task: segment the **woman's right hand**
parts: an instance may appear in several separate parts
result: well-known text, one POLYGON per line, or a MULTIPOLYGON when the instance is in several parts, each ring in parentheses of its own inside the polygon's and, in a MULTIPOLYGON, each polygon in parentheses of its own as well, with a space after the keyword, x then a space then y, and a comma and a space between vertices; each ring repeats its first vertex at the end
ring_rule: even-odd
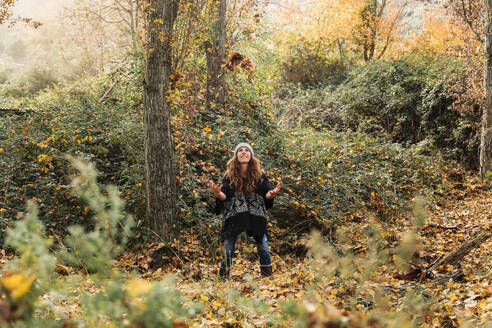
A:
POLYGON ((223 198, 221 197, 222 191, 221 193, 222 184, 216 184, 212 181, 214 180, 209 180, 209 186, 214 193, 217 198, 223 198))

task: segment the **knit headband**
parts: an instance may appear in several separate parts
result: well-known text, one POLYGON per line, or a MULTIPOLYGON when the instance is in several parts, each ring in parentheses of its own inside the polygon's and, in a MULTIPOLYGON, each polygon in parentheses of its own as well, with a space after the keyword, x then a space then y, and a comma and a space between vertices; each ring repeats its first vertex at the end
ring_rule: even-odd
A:
POLYGON ((234 155, 236 155, 238 150, 239 150, 239 148, 243 147, 247 147, 249 150, 251 154, 252 159, 254 156, 254 152, 252 146, 247 143, 240 143, 235 147, 234 151, 234 155))

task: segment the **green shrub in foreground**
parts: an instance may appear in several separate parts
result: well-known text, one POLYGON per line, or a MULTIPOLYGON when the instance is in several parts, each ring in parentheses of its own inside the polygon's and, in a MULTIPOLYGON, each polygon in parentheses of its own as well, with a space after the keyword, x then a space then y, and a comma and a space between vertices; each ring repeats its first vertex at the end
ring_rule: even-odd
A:
MULTIPOLYGON (((356 255, 352 252, 350 242, 345 236, 353 231, 340 229, 336 244, 328 244, 319 233, 314 233, 308 242, 310 250, 302 271, 312 276, 311 283, 306 284, 306 293, 295 299, 289 299, 276 305, 277 311, 266 303, 264 297, 254 294, 240 295, 233 285, 229 286, 231 295, 226 306, 239 320, 235 324, 245 323, 258 324, 258 319, 273 327, 308 327, 325 326, 341 328, 348 327, 411 327, 430 326, 432 315, 442 310, 440 305, 418 285, 413 288, 403 290, 406 295, 397 302, 387 294, 397 287, 387 288, 381 284, 381 275, 407 269, 410 257, 418 247, 416 231, 412 230, 404 234, 400 246, 396 249, 387 248, 383 225, 370 219, 360 228, 364 238, 357 241, 365 252, 356 255)), ((80 306, 80 313, 74 318, 60 309, 75 292, 69 279, 60 278, 54 283, 54 257, 47 248, 52 242, 44 236, 42 225, 37 219, 35 209, 30 205, 28 214, 8 234, 9 244, 19 252, 20 259, 9 265, 9 276, 4 273, 0 281, 3 298, 8 300, 4 307, 23 315, 1 316, 2 324, 12 327, 172 327, 177 326, 189 317, 196 315, 199 308, 197 304, 188 307, 182 306, 187 299, 178 292, 173 282, 166 281, 153 283, 134 277, 126 277, 115 269, 110 275, 103 272, 97 277, 85 277, 88 282, 95 278, 93 290, 85 293, 79 301, 71 300, 80 306), (20 283, 15 286, 6 278, 22 276, 20 283), (29 246, 25 241, 26 237, 38 244, 29 246)), ((90 167, 78 164, 82 174, 74 181, 78 194, 83 194, 95 214, 99 205, 108 201, 101 192, 83 181, 94 181, 95 173, 90 167)), ((422 202, 416 202, 414 224, 416 229, 424 225, 426 216, 422 202)), ((258 281, 248 280, 251 289, 258 290, 261 286, 258 281)), ((94 217, 98 223, 105 223, 108 218, 103 215, 94 217)), ((116 221, 124 215, 116 213, 116 221)), ((213 288, 220 289, 225 287, 219 284, 213 288)), ((98 252, 96 243, 93 252, 98 252)))
POLYGON ((72 184, 76 193, 88 206, 92 213, 94 213, 93 219, 94 221, 93 226, 88 232, 86 227, 78 225, 68 227, 69 234, 65 240, 66 249, 60 251, 59 256, 70 265, 84 268, 87 272, 108 274, 112 267, 112 261, 115 256, 122 252, 125 245, 131 234, 134 222, 132 217, 124 215, 123 209, 124 203, 119 197, 115 187, 108 187, 108 196, 103 196, 96 182, 96 178, 93 167, 89 164, 84 164, 79 161, 75 161, 74 166, 82 173, 73 179, 72 184))
POLYGON ((109 196, 104 195, 95 184, 96 174, 93 168, 80 162, 75 162, 76 167, 80 170, 80 175, 75 178, 73 183, 76 193, 85 200, 94 214, 94 230, 79 234, 67 236, 66 250, 54 254, 48 247, 53 246, 53 240, 45 236, 43 224, 38 220, 36 207, 30 202, 26 217, 16 223, 15 227, 9 230, 7 240, 8 244, 18 252, 20 258, 8 263, 0 281, 1 305, 3 310, 0 316, 0 323, 9 327, 136 327, 172 327, 174 323, 195 314, 199 307, 184 308, 181 296, 171 281, 156 282, 151 283, 137 277, 128 279, 112 266, 111 258, 125 244, 125 238, 117 238, 121 234, 129 234, 130 222, 122 212, 122 201, 114 191, 110 191, 109 196), (62 264, 65 260, 97 271, 98 275, 94 277, 98 291, 86 292, 80 304, 76 300, 72 301, 81 307, 81 315, 74 319, 67 312, 60 311, 66 300, 76 292, 74 286, 62 278, 55 281, 55 262, 62 264), (62 303, 57 305, 56 299, 62 303))
MULTIPOLYGON (((295 300, 289 300, 283 304, 280 322, 285 319, 290 327, 306 327, 361 328, 378 327, 399 328, 448 326, 450 313, 449 304, 442 304, 442 289, 434 289, 436 282, 426 281, 422 283, 397 281, 390 278, 397 272, 409 272, 413 254, 421 248, 418 232, 425 225, 427 214, 424 198, 416 198, 413 207, 412 227, 402 234, 398 247, 388 248, 385 240, 386 226, 371 218, 367 218, 366 223, 357 228, 360 235, 356 241, 346 237, 354 232, 351 228, 341 227, 337 232, 338 239, 335 243, 326 241, 318 232, 314 232, 308 241, 309 249, 308 257, 305 263, 313 277, 313 283, 306 288, 306 293, 295 300), (356 255, 351 248, 353 241, 363 250, 356 255)), ((481 326, 486 323, 473 318, 471 312, 457 315, 456 323, 461 327, 472 327, 481 326)))

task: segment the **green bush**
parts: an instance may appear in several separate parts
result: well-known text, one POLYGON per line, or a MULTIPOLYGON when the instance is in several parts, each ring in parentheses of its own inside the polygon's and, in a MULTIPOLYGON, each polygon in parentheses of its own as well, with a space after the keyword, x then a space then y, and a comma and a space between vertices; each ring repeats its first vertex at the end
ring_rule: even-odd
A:
MULTIPOLYGON (((274 122, 268 94, 262 91, 261 85, 251 82, 248 74, 234 71, 228 80, 229 98, 226 107, 205 107, 201 80, 188 76, 177 82, 169 97, 171 106, 178 189, 178 214, 183 227, 196 226, 204 243, 215 252, 220 221, 211 211, 215 201, 213 195, 203 181, 209 177, 219 182, 225 171, 225 166, 235 145, 243 140, 252 143, 268 175, 274 180, 282 178, 288 187, 278 201, 278 206, 288 210, 299 211, 298 215, 306 218, 314 216, 326 223, 332 219, 359 208, 372 209, 384 216, 392 216, 414 191, 442 193, 447 186, 442 180, 448 173, 441 169, 442 159, 432 157, 432 145, 421 143, 408 150, 386 141, 379 141, 370 137, 366 133, 342 132, 294 134, 300 141, 293 140, 274 122), (317 152, 317 143, 324 144, 329 141, 324 152, 317 152), (435 169, 425 173, 432 164, 435 169), (384 155, 383 150, 393 155, 384 155)), ((144 58, 137 56, 129 59, 127 64, 112 72, 95 79, 89 79, 65 86, 58 86, 40 93, 34 100, 21 105, 38 110, 25 115, 0 115, 0 137, 3 149, 0 162, 5 169, 0 171, 0 186, 5 192, 0 198, 0 230, 3 231, 14 222, 18 212, 23 212, 25 200, 35 199, 39 207, 39 218, 46 226, 49 233, 60 238, 67 226, 77 224, 92 229, 91 210, 71 193, 69 164, 64 155, 69 154, 93 162, 99 174, 97 182, 101 185, 116 184, 127 203, 127 211, 135 216, 139 226, 145 215, 145 188, 143 144, 142 93, 140 82, 143 77, 144 58), (113 85, 111 92, 103 97, 113 85)))
POLYGON ((20 72, 15 74, 10 73, 7 71, 0 72, 0 82, 3 84, 0 90, 0 93, 12 98, 19 98, 33 96, 43 90, 50 88, 62 81, 62 77, 58 76, 56 72, 53 68, 44 67, 40 67, 34 64, 24 69, 20 72))
POLYGON ((67 248, 60 251, 59 256, 66 262, 73 266, 83 267, 87 272, 97 272, 106 274, 110 273, 112 261, 116 256, 122 252, 125 245, 131 235, 131 230, 134 224, 133 218, 124 215, 123 209, 124 203, 120 198, 117 191, 114 187, 107 187, 108 196, 103 195, 96 181, 96 177, 93 167, 78 161, 74 161, 74 166, 81 172, 80 176, 74 178, 72 184, 76 193, 87 205, 90 211, 96 219, 92 222, 90 231, 79 225, 70 226, 68 229, 69 234, 65 239, 65 244, 67 248))
MULTIPOLYGON (((100 77, 77 82, 66 86, 57 86, 41 93, 33 100, 21 105, 37 110, 26 115, 0 115, 0 135, 3 150, 0 162, 5 169, 0 172, 0 187, 7 192, 0 199, 0 230, 4 231, 15 219, 18 212, 24 211, 24 201, 35 196, 40 211, 39 217, 50 232, 58 234, 71 224, 89 225, 91 214, 81 202, 71 194, 68 180, 69 166, 64 154, 70 154, 93 162, 99 174, 98 184, 116 184, 127 202, 127 210, 139 220, 143 220, 145 213, 145 179, 144 168, 142 86, 144 60, 136 55, 116 71, 100 77), (116 84, 109 94, 103 98, 116 79, 116 84)), ((170 95, 176 157, 178 194, 178 213, 184 226, 199 224, 207 227, 218 222, 211 211, 214 201, 212 194, 202 183, 201 177, 205 175, 216 180, 221 179, 232 150, 237 143, 245 140, 254 143, 259 155, 268 163, 267 156, 273 156, 280 141, 276 134, 276 126, 267 111, 266 102, 267 95, 262 95, 259 87, 250 83, 245 74, 237 74, 231 83, 235 83, 226 108, 211 107, 207 108, 203 105, 200 81, 182 80, 170 95)))
POLYGON ((34 198, 39 206, 39 217, 50 233, 63 232, 65 226, 76 223, 89 225, 90 214, 86 206, 70 193, 69 164, 65 157, 67 154, 93 161, 100 174, 97 181, 102 184, 112 183, 125 187, 128 182, 133 190, 140 190, 129 206, 129 211, 136 214, 143 210, 138 206, 143 203, 142 188, 131 178, 141 182, 141 176, 133 175, 135 164, 141 165, 137 154, 142 152, 143 136, 140 118, 140 109, 141 97, 139 88, 131 78, 135 77, 136 65, 129 64, 126 71, 116 73, 131 76, 119 82, 121 89, 114 90, 110 98, 103 103, 98 102, 112 83, 111 76, 77 82, 65 87, 55 87, 39 94, 34 100, 25 101, 18 106, 35 109, 23 115, 7 114, 0 116, 0 138, 3 150, 0 159, 3 169, 0 174, 0 184, 5 193, 0 199, 0 222, 2 232, 14 219, 18 212, 24 211, 25 200, 34 198), (128 131, 136 131, 133 136, 128 131))
POLYGON ((454 100, 448 93, 448 85, 465 73, 459 62, 448 60, 424 63, 408 60, 379 61, 375 60, 363 66, 351 70, 345 83, 333 90, 330 86, 310 93, 320 105, 307 107, 303 119, 306 124, 318 128, 331 128, 359 130, 375 136, 389 137, 392 141, 407 145, 425 142, 471 167, 477 166, 477 151, 479 144, 479 126, 480 118, 478 112, 458 112, 452 108, 454 100))
POLYGON ((428 155, 424 144, 406 148, 397 143, 381 140, 364 133, 348 130, 344 132, 330 131, 318 132, 307 130, 291 133, 286 139, 288 145, 283 148, 284 153, 278 161, 279 175, 283 177, 286 191, 278 197, 278 206, 293 209, 297 217, 306 220, 304 226, 314 225, 323 230, 329 229, 339 220, 349 213, 361 216, 367 211, 375 213, 381 218, 388 220, 404 209, 408 201, 417 193, 425 194, 429 197, 441 197, 451 187, 456 174, 458 165, 446 160, 438 154, 428 155))
POLYGON ((295 84, 300 84, 305 87, 315 86, 321 84, 326 84, 337 85, 341 83, 345 80, 347 73, 347 67, 345 62, 338 58, 326 56, 325 49, 320 49, 320 44, 311 44, 307 42, 299 42, 290 51, 290 55, 282 62, 282 75, 285 82, 295 84))
POLYGON ((74 163, 80 173, 73 180, 74 190, 94 214, 94 230, 81 234, 79 228, 70 227, 66 240, 66 249, 52 253, 53 238, 46 237, 43 224, 37 219, 37 207, 30 201, 25 218, 17 221, 14 228, 8 230, 7 242, 17 253, 20 257, 8 263, 0 281, 0 304, 3 310, 0 316, 0 324, 10 327, 84 327, 88 325, 100 327, 104 326, 125 327, 172 327, 198 312, 199 304, 184 307, 181 293, 177 291, 174 282, 169 280, 151 283, 135 276, 128 277, 115 268, 111 260, 118 251, 125 245, 126 239, 117 237, 128 233, 132 222, 122 211, 123 202, 111 187, 108 196, 104 195, 96 184, 96 171, 91 167, 79 161, 74 163), (60 304, 66 304, 68 298, 74 296, 80 297, 70 280, 77 278, 66 279, 56 279, 55 264, 64 264, 68 259, 70 264, 76 264, 97 271, 98 275, 92 276, 98 291, 86 292, 79 301, 72 300, 76 306, 81 306, 82 315, 72 318, 67 312, 60 311, 60 304))
POLYGON ((282 125, 290 128, 297 127, 315 127, 319 129, 344 126, 340 114, 331 109, 332 103, 332 95, 333 91, 336 87, 331 85, 315 88, 303 88, 301 85, 287 84, 276 89, 273 93, 272 106, 275 110, 275 113, 282 125))

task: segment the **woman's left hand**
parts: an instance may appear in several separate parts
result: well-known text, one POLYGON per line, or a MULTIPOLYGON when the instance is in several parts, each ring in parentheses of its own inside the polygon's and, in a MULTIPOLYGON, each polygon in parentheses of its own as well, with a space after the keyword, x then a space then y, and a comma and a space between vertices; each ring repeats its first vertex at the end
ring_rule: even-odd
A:
POLYGON ((279 193, 281 185, 281 182, 279 182, 276 187, 268 192, 267 193, 265 197, 268 199, 272 199, 273 198, 279 193))

